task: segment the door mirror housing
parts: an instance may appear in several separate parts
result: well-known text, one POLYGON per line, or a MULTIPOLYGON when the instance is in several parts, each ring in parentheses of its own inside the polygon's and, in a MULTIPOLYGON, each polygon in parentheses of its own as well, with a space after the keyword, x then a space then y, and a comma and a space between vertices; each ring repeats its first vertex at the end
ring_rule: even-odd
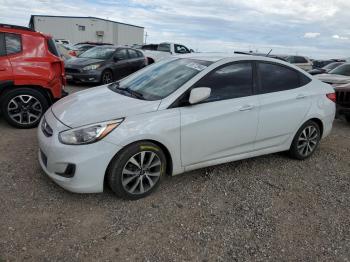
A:
POLYGON ((211 92, 211 88, 207 87, 198 87, 193 89, 192 89, 190 93, 189 102, 191 104, 196 104, 205 100, 210 97, 211 92))

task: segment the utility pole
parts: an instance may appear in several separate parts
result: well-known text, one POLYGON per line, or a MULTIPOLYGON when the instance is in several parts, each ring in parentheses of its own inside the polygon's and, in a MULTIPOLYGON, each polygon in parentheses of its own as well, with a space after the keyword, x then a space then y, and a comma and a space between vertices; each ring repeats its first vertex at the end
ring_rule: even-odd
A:
POLYGON ((145 34, 145 39, 144 44, 148 43, 147 42, 148 33, 146 31, 145 34))

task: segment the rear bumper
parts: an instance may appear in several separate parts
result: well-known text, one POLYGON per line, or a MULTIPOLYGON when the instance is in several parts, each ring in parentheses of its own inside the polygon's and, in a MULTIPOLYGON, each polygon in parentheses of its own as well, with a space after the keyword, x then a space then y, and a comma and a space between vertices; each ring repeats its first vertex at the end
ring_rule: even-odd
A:
POLYGON ((66 73, 66 77, 67 81, 73 81, 85 83, 100 83, 101 79, 101 75, 102 73, 98 71, 90 71, 92 72, 80 73, 72 73, 68 72, 66 73))

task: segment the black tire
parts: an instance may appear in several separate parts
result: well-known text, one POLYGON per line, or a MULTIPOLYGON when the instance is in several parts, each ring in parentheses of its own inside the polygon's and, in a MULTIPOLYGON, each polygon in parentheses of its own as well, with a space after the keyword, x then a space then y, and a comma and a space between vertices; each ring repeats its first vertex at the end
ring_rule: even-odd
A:
POLYGON ((158 186, 163 175, 165 175, 166 169, 166 158, 164 153, 160 147, 153 143, 147 141, 143 142, 137 142, 130 145, 125 148, 113 158, 109 166, 107 174, 107 180, 110 187, 117 196, 129 200, 136 200, 145 197, 153 192, 158 186), (134 160, 141 160, 141 152, 145 152, 143 160, 144 166, 140 169, 130 161, 134 156, 134 160), (157 164, 158 159, 160 163, 159 166, 150 167, 148 171, 146 165, 151 166, 157 164), (125 170, 128 172, 134 172, 131 174, 124 174, 125 170), (159 173, 159 176, 155 176, 156 173, 159 173), (134 191, 132 194, 131 192, 134 187, 134 191), (143 185, 141 190, 141 183, 143 185), (142 192, 143 189, 147 191, 142 192), (125 182, 129 179, 129 182, 125 182), (153 181, 149 181, 150 178, 153 181))
POLYGON ((350 123, 350 115, 346 115, 345 118, 348 123, 350 123))
POLYGON ((1 110, 3 114, 5 120, 11 125, 18 128, 27 129, 36 127, 39 123, 41 118, 49 106, 49 102, 42 93, 34 89, 28 88, 17 88, 6 92, 1 100, 1 110), (27 103, 24 102, 28 99, 27 103), (17 104, 17 108, 15 107, 17 104))
POLYGON ((315 122, 311 120, 303 124, 298 131, 295 136, 291 145, 289 152, 290 156, 294 158, 299 160, 303 160, 310 157, 316 150, 318 148, 320 140, 321 140, 321 133, 319 125, 315 122), (304 135, 305 134, 306 138, 304 141, 304 135), (314 130, 312 131, 306 131, 308 130, 314 130), (312 137, 316 136, 315 139, 312 137))
POLYGON ((112 83, 114 80, 114 76, 112 71, 108 69, 104 71, 103 72, 101 76, 101 84, 103 84, 103 85, 112 83))

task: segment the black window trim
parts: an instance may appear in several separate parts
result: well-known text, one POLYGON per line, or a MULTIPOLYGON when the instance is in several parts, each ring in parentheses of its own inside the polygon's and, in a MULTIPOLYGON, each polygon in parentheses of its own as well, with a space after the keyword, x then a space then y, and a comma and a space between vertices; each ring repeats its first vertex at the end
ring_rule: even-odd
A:
POLYGON ((23 52, 23 44, 22 35, 17 33, 11 33, 5 32, 4 41, 5 39, 4 44, 5 42, 4 48, 5 46, 5 52, 7 56, 10 56, 19 54, 23 52), (20 51, 15 53, 8 54, 7 52, 6 43, 6 35, 14 35, 19 36, 20 42, 20 51))
POLYGON ((127 58, 124 60, 129 60, 130 58, 129 51, 128 53, 128 48, 120 47, 121 48, 117 48, 113 54, 112 58, 116 56, 117 52, 120 50, 126 50, 126 52, 127 58))
POLYGON ((5 44, 6 46, 5 37, 5 33, 1 32, 0 33, 0 57, 5 56, 7 55, 6 50, 5 44))
POLYGON ((131 59, 138 59, 139 57, 136 51, 136 50, 129 48, 127 48, 128 58, 131 59), (131 54, 128 52, 131 50, 135 52, 137 56, 135 57, 131 57, 131 54))
MULTIPOLYGON (((253 96, 258 94, 257 83, 258 85, 257 72, 257 66, 254 60, 241 60, 237 61, 229 62, 214 68, 208 73, 199 79, 181 95, 169 106, 168 105, 168 109, 175 108, 179 108, 189 106, 195 106, 184 101, 180 101, 182 100, 189 95, 191 91, 197 83, 205 77, 209 76, 209 75, 218 70, 227 66, 234 65, 232 64, 250 63, 252 66, 252 75, 253 79, 252 94, 249 96, 244 96, 244 97, 248 97, 253 96)), ((228 100, 243 98, 243 97, 239 97, 235 98, 230 98, 224 99, 217 101, 205 101, 195 104, 195 105, 208 103, 217 102, 228 100)))
POLYGON ((311 82, 312 80, 307 76, 303 73, 287 65, 281 64, 277 62, 267 61, 261 60, 257 60, 253 62, 255 62, 256 72, 256 94, 260 95, 287 91, 292 90, 294 90, 305 86, 311 82), (261 81, 260 73, 258 69, 258 64, 260 63, 270 64, 274 65, 284 67, 297 73, 297 74, 299 81, 299 86, 295 88, 278 91, 268 92, 262 92, 261 81), (302 75, 309 80, 308 81, 307 83, 303 85, 301 77, 301 75, 302 75))

